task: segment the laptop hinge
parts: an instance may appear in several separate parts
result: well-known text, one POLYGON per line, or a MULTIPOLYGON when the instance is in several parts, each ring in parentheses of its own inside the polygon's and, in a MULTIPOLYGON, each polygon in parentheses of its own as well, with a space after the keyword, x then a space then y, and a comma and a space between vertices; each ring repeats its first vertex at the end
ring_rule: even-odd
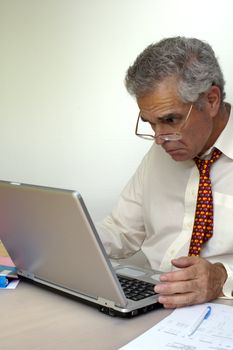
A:
POLYGON ((34 274, 28 271, 19 269, 18 268, 17 273, 18 275, 28 278, 32 280, 34 280, 34 274))
POLYGON ((97 299, 100 305, 106 306, 112 308, 115 306, 115 303, 112 301, 99 297, 97 298, 99 299, 97 299))

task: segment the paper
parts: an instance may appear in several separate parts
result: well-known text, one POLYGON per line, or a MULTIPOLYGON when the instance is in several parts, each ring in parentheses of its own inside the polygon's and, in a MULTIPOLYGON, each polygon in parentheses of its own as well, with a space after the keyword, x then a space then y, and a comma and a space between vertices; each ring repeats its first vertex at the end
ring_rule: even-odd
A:
POLYGON ((1 241, 0 242, 0 277, 2 276, 7 278, 8 282, 7 286, 3 285, 0 282, 0 289, 15 289, 19 281, 18 279, 16 266, 14 264, 7 251, 1 241))
POLYGON ((140 350, 144 349, 175 350, 233 350, 233 307, 225 305, 212 303, 207 303, 205 304, 182 308, 177 309, 170 315, 149 330, 120 349, 121 350, 140 350), (190 330, 204 309, 209 306, 211 306, 211 313, 208 318, 204 320, 193 334, 189 337, 190 330))
POLYGON ((4 275, 13 277, 17 277, 16 270, 16 268, 13 262, 4 246, 2 242, 0 240, 0 275, 4 275))

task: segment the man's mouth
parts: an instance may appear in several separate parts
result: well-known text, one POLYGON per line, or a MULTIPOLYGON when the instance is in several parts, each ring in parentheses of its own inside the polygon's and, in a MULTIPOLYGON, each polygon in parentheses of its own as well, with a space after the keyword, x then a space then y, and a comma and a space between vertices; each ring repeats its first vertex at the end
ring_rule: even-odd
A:
POLYGON ((175 148, 171 149, 165 149, 166 153, 170 155, 170 156, 174 158, 175 157, 179 156, 183 156, 184 154, 184 149, 182 148, 175 148))
POLYGON ((178 149, 165 149, 165 150, 168 154, 172 154, 178 152, 182 150, 181 148, 176 148, 178 149))

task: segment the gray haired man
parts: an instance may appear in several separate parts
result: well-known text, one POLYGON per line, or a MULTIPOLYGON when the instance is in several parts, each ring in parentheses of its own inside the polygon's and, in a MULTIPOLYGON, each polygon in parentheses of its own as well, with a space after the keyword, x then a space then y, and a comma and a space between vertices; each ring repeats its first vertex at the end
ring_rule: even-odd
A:
POLYGON ((127 257, 141 250, 147 258, 152 268, 163 271, 160 277, 161 283, 155 287, 155 291, 160 294, 159 300, 166 308, 171 308, 207 302, 218 297, 233 297, 233 236, 232 232, 233 204, 233 120, 230 104, 225 102, 224 79, 214 52, 209 44, 195 38, 173 37, 148 46, 136 59, 133 65, 128 69, 125 80, 127 91, 136 98, 139 110, 135 133, 142 138, 152 140, 153 144, 133 176, 124 189, 112 214, 105 218, 99 229, 101 237, 107 252, 112 258, 122 258, 127 257))

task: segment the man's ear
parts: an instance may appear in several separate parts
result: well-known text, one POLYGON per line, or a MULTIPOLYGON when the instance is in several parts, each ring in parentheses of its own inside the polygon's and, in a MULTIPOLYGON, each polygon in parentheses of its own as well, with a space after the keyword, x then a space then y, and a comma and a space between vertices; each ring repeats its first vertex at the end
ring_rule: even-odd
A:
POLYGON ((210 116, 215 117, 215 116, 218 112, 221 104, 221 92, 219 87, 215 85, 213 85, 207 93, 207 108, 210 116))

